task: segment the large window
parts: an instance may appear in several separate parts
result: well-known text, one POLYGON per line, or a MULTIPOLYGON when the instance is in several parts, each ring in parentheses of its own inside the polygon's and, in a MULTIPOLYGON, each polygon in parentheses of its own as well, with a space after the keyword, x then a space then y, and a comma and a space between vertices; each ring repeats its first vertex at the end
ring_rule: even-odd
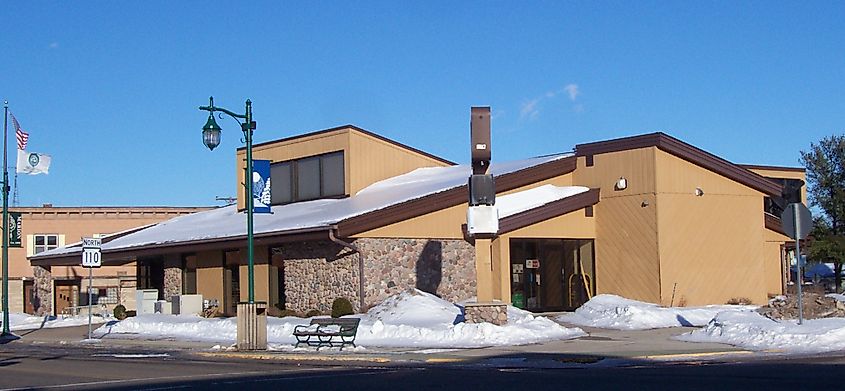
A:
POLYGON ((272 204, 276 205, 299 201, 341 196, 345 195, 344 157, 343 152, 335 152, 327 154, 271 164, 272 204))
POLYGON ((34 253, 36 254, 53 249, 58 248, 58 235, 52 234, 35 234, 34 237, 35 246, 34 247, 34 253))

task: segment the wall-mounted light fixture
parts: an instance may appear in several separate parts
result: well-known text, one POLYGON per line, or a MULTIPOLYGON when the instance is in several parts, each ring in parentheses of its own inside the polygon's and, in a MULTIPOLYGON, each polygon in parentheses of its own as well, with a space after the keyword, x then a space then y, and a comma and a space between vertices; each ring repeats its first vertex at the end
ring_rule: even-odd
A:
POLYGON ((614 186, 614 189, 618 191, 625 190, 627 187, 627 179, 621 176, 614 186))
POLYGON ((704 195, 704 191, 699 187, 696 187, 695 191, 695 195, 700 197, 704 195))

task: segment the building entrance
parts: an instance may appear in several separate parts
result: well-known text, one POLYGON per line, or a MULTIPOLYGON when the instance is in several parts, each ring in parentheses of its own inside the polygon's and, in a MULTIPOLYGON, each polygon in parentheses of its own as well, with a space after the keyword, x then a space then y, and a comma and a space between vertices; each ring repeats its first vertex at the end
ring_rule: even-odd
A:
POLYGON ((511 289, 513 306, 536 312, 570 310, 578 307, 595 294, 594 273, 594 241, 583 239, 510 239, 511 289))

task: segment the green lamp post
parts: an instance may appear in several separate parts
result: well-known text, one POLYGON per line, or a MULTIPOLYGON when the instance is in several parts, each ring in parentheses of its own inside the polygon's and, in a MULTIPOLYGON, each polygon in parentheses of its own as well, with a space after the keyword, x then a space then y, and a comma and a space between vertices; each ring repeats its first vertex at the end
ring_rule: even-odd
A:
POLYGON ((237 114, 224 108, 214 106, 213 97, 209 97, 210 102, 208 106, 199 106, 200 110, 209 112, 208 120, 203 127, 202 135, 205 146, 212 150, 219 145, 221 138, 221 128, 216 122, 213 112, 219 112, 227 114, 238 122, 244 135, 246 146, 246 172, 244 185, 246 189, 247 237, 248 267, 248 300, 249 304, 254 304, 254 258, 253 235, 253 182, 250 176, 253 170, 252 147, 252 135, 256 125, 252 118, 252 105, 250 100, 245 101, 245 115, 237 114))

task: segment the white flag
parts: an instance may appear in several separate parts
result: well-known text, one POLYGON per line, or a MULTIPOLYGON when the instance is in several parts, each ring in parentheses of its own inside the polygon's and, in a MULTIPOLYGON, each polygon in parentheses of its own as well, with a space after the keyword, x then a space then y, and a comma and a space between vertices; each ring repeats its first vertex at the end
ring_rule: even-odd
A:
POLYGON ((27 152, 22 150, 18 150, 16 173, 23 173, 33 175, 42 174, 48 174, 51 159, 50 155, 27 152))

